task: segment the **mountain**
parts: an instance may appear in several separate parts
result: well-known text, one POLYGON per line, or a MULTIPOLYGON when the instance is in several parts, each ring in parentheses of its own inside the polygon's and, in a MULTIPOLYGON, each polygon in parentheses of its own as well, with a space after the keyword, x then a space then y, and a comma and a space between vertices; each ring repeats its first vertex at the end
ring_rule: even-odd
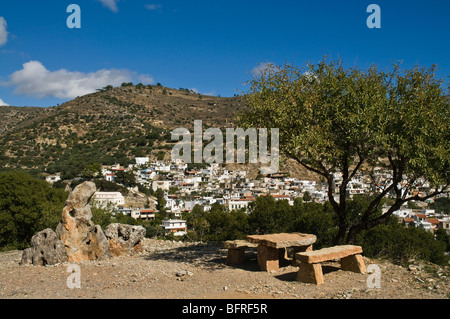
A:
MULTIPOLYGON (((171 130, 181 127, 189 129, 193 133, 194 120, 202 120, 204 130, 209 127, 223 128, 236 127, 235 116, 245 107, 241 96, 229 97, 217 97, 201 95, 186 89, 177 90, 159 85, 151 86, 124 84, 120 87, 106 87, 98 92, 78 97, 59 106, 46 108, 30 107, 0 107, 0 170, 22 169, 37 173, 62 173, 63 179, 70 179, 93 170, 98 164, 109 165, 116 164, 127 165, 134 162, 135 157, 147 156, 154 160, 170 159, 170 152, 177 141, 171 141, 171 130)), ((281 161, 281 169, 288 172, 293 176, 317 181, 317 177, 292 160, 281 161)), ((259 170, 259 165, 230 164, 230 169, 246 169, 250 177, 257 177, 259 170)))
POLYGON ((119 163, 123 165, 134 162, 135 156, 148 156, 161 159, 168 154, 175 141, 171 141, 170 133, 174 128, 181 127, 193 129, 194 120, 202 120, 204 128, 211 127, 222 128, 232 126, 235 116, 243 105, 240 97, 223 98, 201 95, 185 89, 177 90, 160 86, 149 86, 125 84, 116 88, 109 87, 92 94, 82 96, 56 107, 44 108, 22 107, 0 107, 0 164, 3 169, 33 169, 50 173, 62 172, 69 178, 73 177, 85 168, 94 163, 109 164, 119 163))
POLYGON ((35 121, 40 118, 46 117, 52 110, 51 109, 35 107, 24 107, 4 106, 0 106, 0 136, 6 133, 6 132, 22 126, 25 126, 31 122, 29 121, 35 121))

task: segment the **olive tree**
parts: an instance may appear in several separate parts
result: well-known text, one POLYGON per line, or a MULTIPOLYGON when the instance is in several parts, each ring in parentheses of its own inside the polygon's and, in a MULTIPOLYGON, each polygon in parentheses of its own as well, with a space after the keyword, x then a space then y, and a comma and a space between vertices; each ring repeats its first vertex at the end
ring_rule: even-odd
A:
POLYGON ((409 201, 424 201, 448 190, 449 180, 449 97, 442 80, 437 78, 434 67, 429 69, 418 67, 402 71, 398 64, 388 71, 379 70, 375 65, 366 70, 344 67, 341 61, 331 61, 324 59, 316 65, 308 65, 302 68, 289 65, 279 66, 267 66, 249 81, 249 89, 243 95, 246 101, 246 109, 237 117, 242 127, 279 128, 280 154, 295 160, 305 168, 321 176, 328 184, 328 199, 337 217, 339 227, 335 240, 335 244, 352 243, 359 232, 388 221, 393 212, 409 201), (348 184, 358 175, 372 180, 371 201, 355 220, 348 220, 348 184), (384 215, 377 214, 383 199, 388 196, 392 198, 392 205, 384 215), (340 183, 335 182, 339 173, 340 183))

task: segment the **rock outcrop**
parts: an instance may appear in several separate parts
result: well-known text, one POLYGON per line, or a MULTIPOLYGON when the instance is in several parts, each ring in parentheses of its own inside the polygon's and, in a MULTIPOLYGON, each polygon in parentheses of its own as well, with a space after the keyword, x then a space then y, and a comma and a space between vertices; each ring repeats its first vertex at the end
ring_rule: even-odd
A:
POLYGON ((51 229, 46 229, 35 234, 32 238, 31 243, 32 247, 24 250, 20 264, 22 265, 31 264, 35 266, 41 266, 52 265, 64 262, 68 260, 64 244, 57 236, 55 232, 51 229))
POLYGON ((76 187, 70 194, 65 204, 62 214, 62 222, 57 226, 56 231, 57 236, 61 239, 65 246, 69 262, 77 262, 81 261, 106 259, 111 257, 108 241, 100 227, 92 222, 92 213, 89 205, 89 201, 96 191, 96 185, 92 182, 84 182, 76 187))
POLYGON ((135 226, 123 224, 116 224, 118 223, 108 225, 105 230, 105 234, 108 240, 110 249, 111 255, 115 257, 125 255, 131 255, 142 251, 142 240, 145 236, 146 232, 145 228, 141 226, 135 226))
POLYGON ((84 182, 76 187, 70 194, 65 204, 62 214, 62 218, 55 231, 48 229, 42 231, 33 236, 31 243, 32 247, 24 250, 20 264, 23 265, 30 264, 43 266, 56 264, 67 261, 70 262, 77 262, 93 260, 101 260, 124 255, 131 255, 142 250, 142 240, 145 236, 146 231, 144 227, 121 224, 112 224, 107 227, 104 234, 100 226, 96 225, 92 222, 92 213, 89 202, 96 191, 96 187, 94 183, 90 182, 84 182))

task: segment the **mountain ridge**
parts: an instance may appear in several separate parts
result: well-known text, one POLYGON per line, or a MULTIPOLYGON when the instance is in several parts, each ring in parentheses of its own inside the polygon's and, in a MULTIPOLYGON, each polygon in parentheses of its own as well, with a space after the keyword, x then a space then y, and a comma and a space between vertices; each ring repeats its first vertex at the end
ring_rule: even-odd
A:
MULTIPOLYGON (((64 179, 71 179, 78 176, 89 166, 93 164, 111 165, 116 164, 127 165, 133 163, 135 157, 147 156, 154 160, 170 160, 170 151, 176 141, 172 141, 170 132, 177 127, 186 128, 193 132, 194 120, 202 120, 203 128, 214 127, 221 129, 236 126, 236 116, 245 106, 242 96, 228 97, 218 97, 202 95, 186 89, 173 89, 158 85, 148 86, 124 84, 120 87, 107 87, 96 92, 79 97, 58 106, 45 108, 33 107, 0 107, 0 167, 4 170, 18 169, 33 170, 39 174, 43 172, 49 174, 62 173, 64 179)), ((291 160, 286 160, 284 170, 288 170, 295 176, 301 176, 306 179, 317 180, 316 176, 302 168, 291 160)), ((243 165, 253 178, 258 174, 258 168, 251 165, 243 165)), ((239 165, 233 164, 234 170, 239 165)))
POLYGON ((202 120, 205 127, 224 127, 233 125, 235 116, 243 105, 241 97, 226 98, 201 95, 186 89, 177 90, 160 86, 150 86, 124 84, 120 87, 108 87, 93 93, 82 96, 55 107, 44 108, 32 107, 0 107, 0 164, 5 169, 31 169, 44 170, 50 173, 61 171, 61 165, 79 164, 78 168, 92 164, 94 160, 109 164, 119 163, 124 165, 136 156, 153 156, 161 158, 171 146, 170 131, 178 127, 192 128, 195 120, 202 120))

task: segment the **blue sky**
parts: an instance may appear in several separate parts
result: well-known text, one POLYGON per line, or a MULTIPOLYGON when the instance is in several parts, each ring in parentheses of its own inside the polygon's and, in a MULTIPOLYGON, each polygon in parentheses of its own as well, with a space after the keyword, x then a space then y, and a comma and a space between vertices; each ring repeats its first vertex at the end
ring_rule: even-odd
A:
POLYGON ((450 73, 450 1, 436 0, 421 1, 409 0, 320 0, 316 1, 252 0, 231 1, 127 0, 44 0, 0 1, 0 103, 18 106, 52 106, 110 84, 119 85, 123 82, 151 84, 160 83, 168 87, 194 89, 203 94, 231 96, 243 89, 242 83, 249 79, 252 70, 261 63, 270 62, 277 64, 291 63, 301 66, 321 60, 324 55, 342 59, 346 65, 367 68, 373 63, 388 69, 392 63, 403 59, 405 68, 417 64, 425 66, 438 65, 440 77, 446 79, 450 73), (366 24, 368 4, 379 4, 381 11, 381 29, 369 29, 366 24), (70 14, 65 11, 70 4, 78 4, 81 9, 81 29, 68 29, 66 22, 70 14))

